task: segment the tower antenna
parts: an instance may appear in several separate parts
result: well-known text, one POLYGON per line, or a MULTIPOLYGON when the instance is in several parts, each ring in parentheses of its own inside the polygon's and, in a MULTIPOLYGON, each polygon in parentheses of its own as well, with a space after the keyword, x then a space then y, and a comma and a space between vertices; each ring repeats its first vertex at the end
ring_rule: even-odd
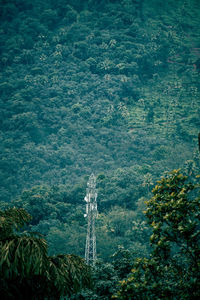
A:
POLYGON ((97 216, 97 195, 96 182, 96 178, 93 173, 89 176, 89 180, 87 183, 86 195, 84 199, 86 202, 86 214, 83 216, 86 217, 88 221, 87 230, 86 242, 85 251, 85 260, 88 265, 94 265, 94 264, 96 260, 96 241, 95 224, 95 220, 97 216))

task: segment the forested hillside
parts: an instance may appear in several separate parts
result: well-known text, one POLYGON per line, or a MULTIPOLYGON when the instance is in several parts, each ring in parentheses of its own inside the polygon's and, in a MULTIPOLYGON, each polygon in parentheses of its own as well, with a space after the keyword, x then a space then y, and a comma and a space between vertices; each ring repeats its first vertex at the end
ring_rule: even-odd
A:
POLYGON ((145 242, 149 233, 145 226, 143 217, 144 201, 149 195, 155 181, 167 171, 181 167, 190 176, 195 175, 199 168, 199 154, 197 150, 197 138, 200 126, 200 83, 199 79, 200 67, 200 0, 123 0, 56 0, 0 0, 0 51, 1 55, 0 94, 1 113, 0 124, 1 170, 0 177, 2 206, 11 203, 26 208, 33 217, 31 226, 33 231, 38 231, 45 235, 50 245, 50 254, 65 252, 75 253, 83 256, 86 231, 86 222, 83 217, 85 188, 88 177, 93 171, 97 177, 99 217, 97 221, 98 255, 107 260, 120 244, 144 254, 149 252, 145 242))

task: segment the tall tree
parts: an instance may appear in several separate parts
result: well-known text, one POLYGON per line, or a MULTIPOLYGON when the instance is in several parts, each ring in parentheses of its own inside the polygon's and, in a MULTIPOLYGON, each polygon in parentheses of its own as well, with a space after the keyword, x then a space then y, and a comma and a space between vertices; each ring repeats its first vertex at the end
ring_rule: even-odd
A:
POLYGON ((199 237, 200 219, 200 198, 197 194, 196 190, 200 185, 187 182, 187 177, 180 173, 180 170, 175 170, 165 178, 161 179, 153 190, 154 195, 147 203, 148 207, 146 213, 149 224, 153 231, 150 240, 152 248, 151 258, 137 259, 131 275, 128 279, 121 282, 121 289, 115 297, 117 299, 200 299, 200 241, 199 237))

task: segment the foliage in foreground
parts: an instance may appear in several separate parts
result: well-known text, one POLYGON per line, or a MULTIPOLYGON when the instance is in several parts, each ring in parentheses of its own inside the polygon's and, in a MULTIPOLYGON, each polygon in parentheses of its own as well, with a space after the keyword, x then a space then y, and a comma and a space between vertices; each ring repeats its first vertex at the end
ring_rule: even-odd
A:
POLYGON ((45 240, 36 234, 20 233, 20 229, 29 221, 31 220, 31 216, 23 209, 11 208, 4 211, 0 211, 0 251, 1 255, 0 264, 0 285, 1 299, 56 299, 60 299, 61 296, 68 295, 78 291, 82 287, 90 285, 90 271, 81 258, 74 255, 67 255, 47 256, 47 244, 45 240))
POLYGON ((75 294, 70 297, 70 300, 110 300, 112 296, 117 290, 117 285, 119 281, 125 279, 131 271, 134 265, 134 261, 133 257, 135 257, 136 253, 126 249, 122 246, 119 246, 117 251, 111 256, 110 262, 106 262, 101 260, 97 260, 91 271, 92 282, 93 282, 92 288, 88 289, 83 289, 78 293, 75 294))
POLYGON ((150 239, 152 249, 151 258, 137 259, 134 267, 128 279, 120 282, 120 291, 112 298, 121 300, 130 299, 200 299, 200 242, 199 237, 200 229, 200 198, 196 192, 200 185, 187 182, 187 176, 182 175, 179 170, 175 170, 166 177, 160 180, 153 190, 154 195, 147 203, 148 207, 146 213, 149 224, 153 231, 153 233, 150 239))

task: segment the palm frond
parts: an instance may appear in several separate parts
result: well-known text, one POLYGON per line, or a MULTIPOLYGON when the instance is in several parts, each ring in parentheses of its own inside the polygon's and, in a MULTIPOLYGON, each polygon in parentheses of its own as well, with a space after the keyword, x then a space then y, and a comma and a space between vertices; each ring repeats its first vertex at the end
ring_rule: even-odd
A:
POLYGON ((20 274, 21 278, 24 278, 33 274, 38 275, 43 273, 46 269, 48 263, 47 254, 47 245, 45 240, 40 238, 34 237, 29 237, 25 236, 23 237, 16 237, 10 240, 5 241, 4 243, 0 242, 1 259, 0 260, 0 270, 5 278, 9 278, 9 276, 15 277, 20 274), (9 273, 3 272, 9 269, 9 273))

